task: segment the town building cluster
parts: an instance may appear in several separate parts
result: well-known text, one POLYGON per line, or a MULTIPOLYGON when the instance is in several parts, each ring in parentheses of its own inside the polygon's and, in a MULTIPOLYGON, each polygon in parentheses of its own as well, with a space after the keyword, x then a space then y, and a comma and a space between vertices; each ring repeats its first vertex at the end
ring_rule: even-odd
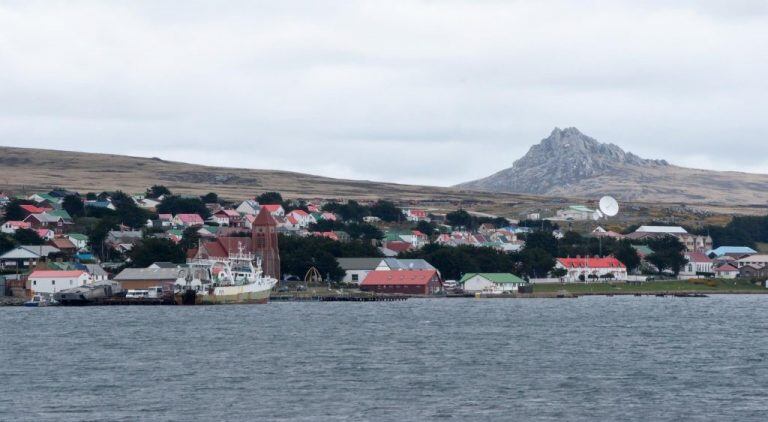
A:
MULTIPOLYGON (((108 193, 85 196, 63 189, 55 189, 48 192, 14 197, 0 194, 0 207, 5 207, 14 199, 23 200, 14 219, 4 218, 0 226, 1 234, 21 240, 0 254, 0 269, 4 281, 0 290, 47 293, 112 278, 131 290, 173 283, 183 263, 158 262, 146 268, 132 268, 130 253, 149 238, 166 239, 178 245, 193 233, 197 242, 186 249, 187 259, 223 259, 241 249, 260 257, 265 274, 281 278, 278 235, 307 237, 315 236, 346 243, 352 238, 344 229, 342 216, 326 209, 324 201, 303 202, 301 207, 284 208, 283 204, 261 204, 254 198, 231 204, 205 203, 206 213, 166 213, 157 211, 166 198, 162 195, 152 198, 142 194, 129 197, 136 207, 149 211, 150 218, 133 227, 121 225, 110 229, 95 243, 90 238, 91 234, 67 212, 63 205, 66 197, 77 197, 85 209, 117 211, 114 197, 108 193), (323 224, 335 230, 318 230, 323 224)), ((458 280, 445 280, 437 268, 423 259, 401 259, 401 254, 420 250, 430 244, 451 247, 465 246, 487 248, 506 253, 522 252, 525 248, 525 237, 535 230, 514 220, 503 220, 505 224, 483 223, 473 228, 447 225, 445 215, 419 208, 405 207, 395 223, 385 224, 379 216, 367 215, 360 220, 381 230, 383 238, 371 239, 383 257, 339 258, 338 263, 344 272, 341 282, 371 291, 392 293, 433 294, 444 290, 446 286, 456 286, 470 293, 507 293, 517 291, 526 281, 510 273, 466 273, 458 280), (413 227, 420 223, 429 223, 431 234, 413 227)), ((655 252, 646 244, 649 240, 672 236, 684 246, 685 263, 679 273, 680 278, 715 277, 729 279, 739 277, 768 277, 768 257, 748 247, 713 245, 712 237, 692 234, 677 226, 642 226, 630 234, 622 234, 598 227, 588 235, 601 239, 630 240, 642 264, 635 272, 659 271, 648 258, 655 252)), ((629 280, 633 275, 615 256, 561 256, 556 258, 552 274, 541 274, 542 279, 582 283, 629 280)), ((594 211, 584 206, 572 206, 558 212, 554 220, 572 221, 589 219, 594 211)), ((561 230, 555 228, 551 233, 556 239, 564 236, 561 230)))

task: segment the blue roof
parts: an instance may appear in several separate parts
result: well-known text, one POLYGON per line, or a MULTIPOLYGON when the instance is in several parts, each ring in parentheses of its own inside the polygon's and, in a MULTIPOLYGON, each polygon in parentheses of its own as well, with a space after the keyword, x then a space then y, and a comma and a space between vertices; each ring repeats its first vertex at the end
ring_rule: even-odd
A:
POLYGON ((721 246, 717 248, 709 251, 708 250, 707 255, 713 253, 717 256, 722 256, 726 254, 755 254, 758 252, 753 249, 748 247, 740 246, 721 246))

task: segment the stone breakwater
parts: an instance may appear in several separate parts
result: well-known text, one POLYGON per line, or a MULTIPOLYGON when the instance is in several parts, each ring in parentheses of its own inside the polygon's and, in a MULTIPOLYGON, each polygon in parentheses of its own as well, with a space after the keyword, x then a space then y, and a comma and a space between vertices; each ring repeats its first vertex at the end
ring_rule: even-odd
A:
POLYGON ((25 301, 25 299, 16 297, 4 296, 0 296, 0 306, 22 306, 25 301))

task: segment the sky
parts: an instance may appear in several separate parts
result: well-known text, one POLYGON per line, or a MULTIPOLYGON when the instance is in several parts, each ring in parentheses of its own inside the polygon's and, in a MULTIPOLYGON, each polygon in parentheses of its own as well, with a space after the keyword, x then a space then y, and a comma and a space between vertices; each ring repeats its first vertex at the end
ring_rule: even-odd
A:
POLYGON ((112 153, 233 167, 289 170, 334 177, 446 186, 482 177, 509 166, 556 127, 574 127, 603 142, 612 142, 645 158, 657 158, 688 167, 768 173, 768 1, 716 1, 588 1, 509 0, 355 1, 6 1, 0 0, 0 145, 112 153))

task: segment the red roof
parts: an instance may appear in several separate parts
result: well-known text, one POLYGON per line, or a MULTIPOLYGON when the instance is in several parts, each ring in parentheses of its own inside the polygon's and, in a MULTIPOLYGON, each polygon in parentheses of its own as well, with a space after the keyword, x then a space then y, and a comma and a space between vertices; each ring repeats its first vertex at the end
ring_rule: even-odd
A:
POLYGON ((47 278, 70 277, 78 277, 86 273, 80 270, 63 271, 47 270, 38 270, 31 273, 28 278, 47 278))
POLYGON ((739 270, 731 265, 730 264, 726 264, 716 268, 715 271, 720 272, 738 272, 739 270))
POLYGON ((394 271, 371 271, 362 283, 363 286, 380 285, 427 285, 437 274, 436 270, 398 270, 394 271))
POLYGON ((298 224, 298 220, 292 215, 288 215, 287 220, 288 221, 292 224, 294 225, 298 224))
POLYGON ((228 217, 233 218, 239 218, 240 214, 236 211, 231 209, 222 209, 218 211, 214 214, 223 214, 228 217))
POLYGON ((197 214, 178 214, 174 217, 179 219, 182 223, 189 224, 204 224, 204 222, 201 216, 197 214))
POLYGON ((32 225, 28 222, 20 221, 7 221, 3 224, 9 225, 9 227, 24 228, 30 228, 31 226, 32 225))
POLYGON ((393 251, 397 252, 401 252, 406 251, 412 248, 412 244, 408 242, 397 241, 394 241, 390 242, 385 242, 384 247, 393 251))
POLYGON ((29 213, 34 214, 44 213, 46 210, 42 208, 32 205, 20 205, 20 209, 21 208, 29 213))
POLYGON ((567 268, 620 268, 624 269, 626 268, 624 264, 614 257, 606 257, 602 258, 596 257, 579 257, 575 258, 557 258, 557 261, 567 268))
POLYGON ((290 213, 301 217, 305 217, 308 216, 308 213, 301 209, 297 209, 290 212, 290 213))
POLYGON ((259 213, 252 223, 253 226, 276 226, 277 223, 271 214, 267 209, 265 205, 261 209, 259 213))
POLYGON ((698 252, 691 252, 686 254, 687 257, 690 262, 694 262, 707 263, 712 262, 712 261, 706 254, 698 252))
POLYGON ((271 213, 279 211, 282 207, 281 205, 277 204, 267 204, 260 206, 264 209, 265 209, 271 213))

